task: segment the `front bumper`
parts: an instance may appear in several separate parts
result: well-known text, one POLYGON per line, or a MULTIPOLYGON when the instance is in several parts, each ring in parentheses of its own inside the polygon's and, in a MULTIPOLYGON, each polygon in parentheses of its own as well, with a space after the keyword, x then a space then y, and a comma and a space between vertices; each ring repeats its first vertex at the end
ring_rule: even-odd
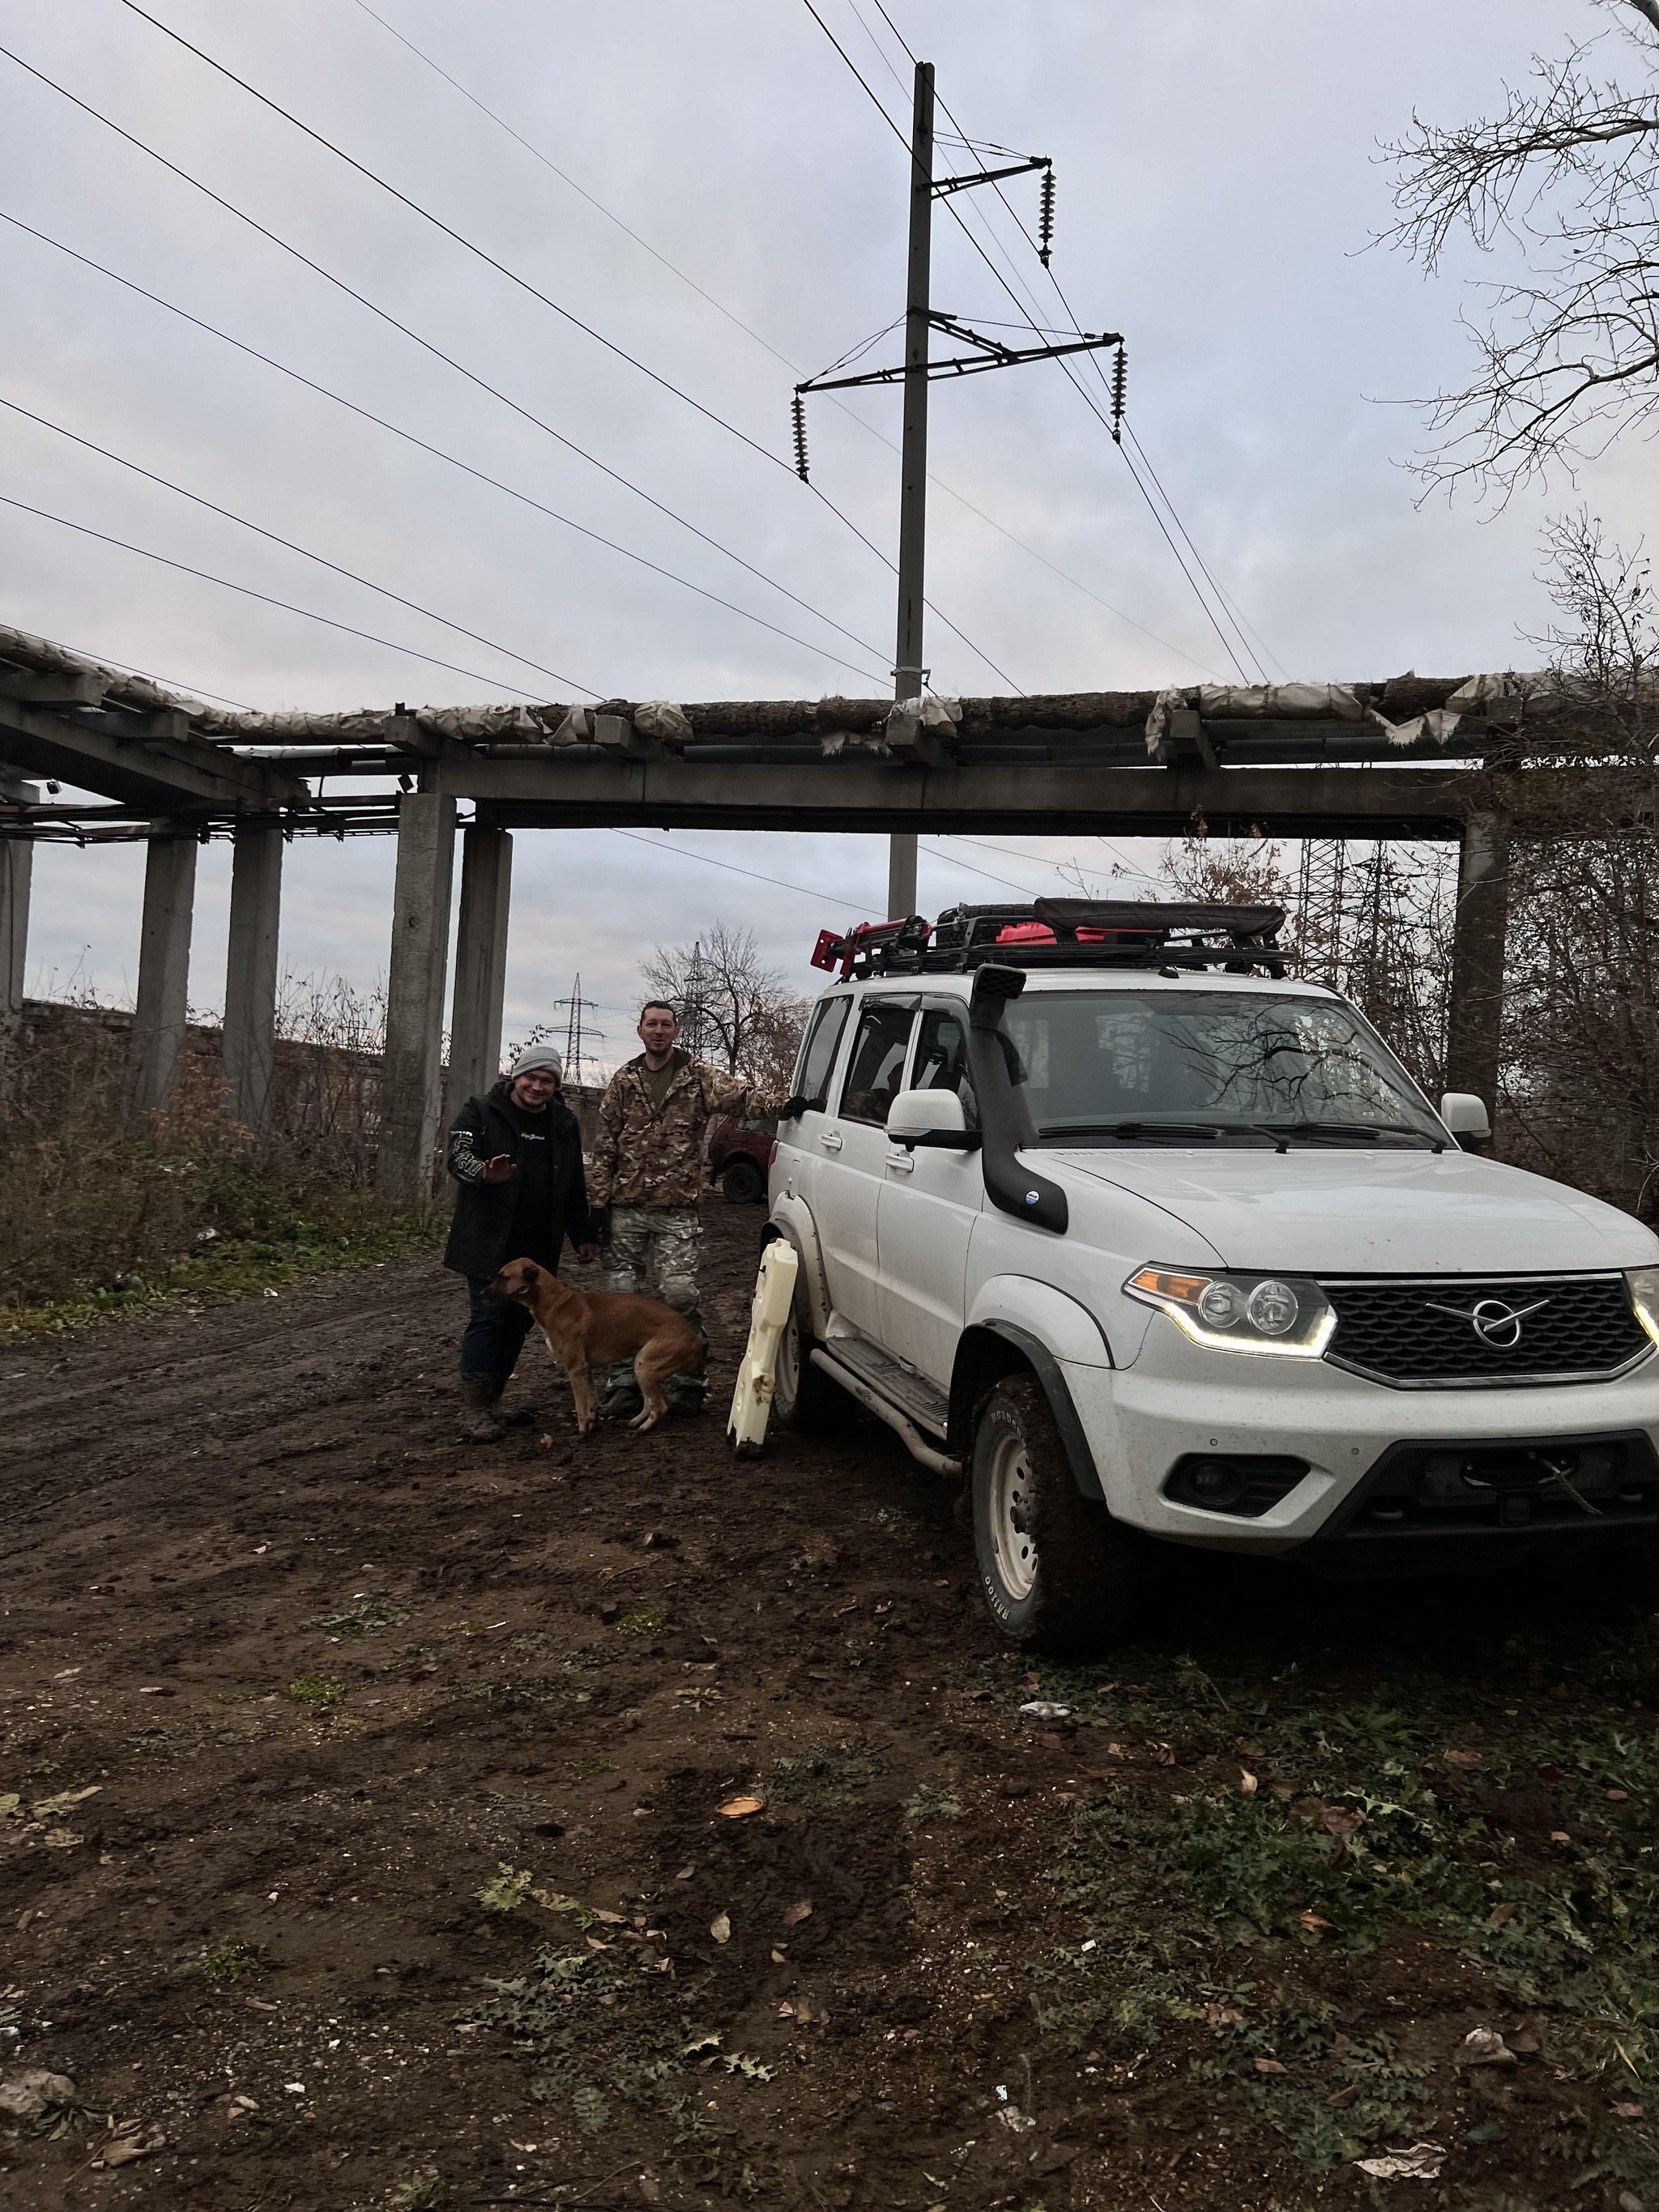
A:
POLYGON ((1612 1382, 1507 1389, 1404 1391, 1371 1382, 1323 1362, 1215 1352, 1193 1344, 1160 1316, 1132 1368, 1115 1370, 1066 1363, 1065 1371, 1113 1516, 1171 1542, 1265 1555, 1302 1553, 1327 1572, 1408 1571, 1485 1564, 1544 1546, 1567 1548, 1659 1530, 1659 1357, 1612 1382), (1590 1513, 1553 1485, 1532 1495, 1525 1517, 1492 1504, 1450 1485, 1462 1501, 1420 1498, 1432 1449, 1453 1457, 1498 1445, 1575 1451, 1594 1473, 1590 1513), (1250 1518, 1167 1498, 1163 1487, 1179 1461, 1201 1454, 1297 1458, 1309 1469, 1278 1502, 1250 1518))

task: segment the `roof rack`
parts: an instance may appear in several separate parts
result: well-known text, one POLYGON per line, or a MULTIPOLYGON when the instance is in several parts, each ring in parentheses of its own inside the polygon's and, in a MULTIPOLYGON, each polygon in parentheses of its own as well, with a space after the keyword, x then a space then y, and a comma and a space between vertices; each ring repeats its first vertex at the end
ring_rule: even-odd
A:
POLYGON ((821 931, 811 964, 842 978, 967 971, 990 962, 1025 969, 1140 967, 1179 970, 1219 967, 1228 973, 1284 976, 1286 962, 1275 940, 1286 916, 1282 907, 1041 897, 1024 904, 963 905, 946 910, 931 925, 921 916, 860 925, 845 934, 821 931))

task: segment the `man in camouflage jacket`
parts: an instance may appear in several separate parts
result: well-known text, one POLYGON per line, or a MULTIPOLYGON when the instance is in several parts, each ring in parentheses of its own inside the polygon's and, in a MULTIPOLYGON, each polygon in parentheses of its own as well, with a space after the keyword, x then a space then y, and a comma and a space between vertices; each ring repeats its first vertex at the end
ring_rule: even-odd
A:
MULTIPOLYGON (((697 1204, 705 1179, 703 1144, 709 1121, 726 1113, 753 1119, 788 1115, 796 1103, 783 1093, 765 1091, 691 1057, 678 1046, 678 1016, 665 1001, 652 1001, 644 1006, 637 1028, 645 1051, 615 1073, 602 1097, 588 1182, 589 1203, 599 1216, 605 1246, 605 1288, 615 1292, 646 1291, 691 1317, 699 1328, 697 1272, 701 1231, 697 1204)), ((607 1411, 619 1415, 639 1408, 630 1363, 623 1360, 611 1370, 607 1411)), ((700 1409, 707 1386, 704 1377, 674 1377, 668 1388, 670 1404, 684 1412, 700 1409)))

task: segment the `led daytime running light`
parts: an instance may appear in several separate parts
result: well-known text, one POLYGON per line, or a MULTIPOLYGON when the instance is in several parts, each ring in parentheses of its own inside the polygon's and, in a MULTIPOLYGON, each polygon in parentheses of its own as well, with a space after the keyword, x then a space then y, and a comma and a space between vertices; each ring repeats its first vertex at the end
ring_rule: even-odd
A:
MULTIPOLYGON (((1232 1272, 1212 1275, 1148 1265, 1137 1271, 1124 1285, 1126 1294, 1166 1314, 1189 1340, 1207 1348, 1233 1352, 1310 1359, 1322 1357, 1336 1328, 1336 1314, 1321 1290, 1310 1280, 1232 1272)), ((1644 1316, 1644 1323, 1659 1342, 1659 1268, 1651 1272, 1652 1318, 1644 1316)))

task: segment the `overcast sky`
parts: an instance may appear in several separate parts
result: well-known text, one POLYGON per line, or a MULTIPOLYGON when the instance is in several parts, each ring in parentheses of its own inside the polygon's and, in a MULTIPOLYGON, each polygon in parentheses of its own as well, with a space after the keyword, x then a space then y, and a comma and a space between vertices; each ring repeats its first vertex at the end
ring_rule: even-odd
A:
MULTIPOLYGON (((2 410, 0 494, 391 641, 373 644, 0 507, 0 619, 191 688, 266 708, 599 694, 687 700, 881 692, 892 659, 891 575, 830 508, 781 468, 476 259, 115 0, 6 9, 5 45, 684 520, 675 521, 397 331, 9 59, 0 153, 0 395, 492 641, 481 646, 2 410), (429 456, 76 260, 64 246, 784 632, 742 618, 429 456), (698 539, 714 537, 806 608, 698 539)), ((1127 334, 1132 423, 1205 559, 1262 639, 1273 672, 1338 679, 1522 665, 1547 613, 1535 575, 1541 520, 1581 497, 1632 541, 1655 487, 1647 447, 1485 515, 1470 500, 1418 505, 1416 398, 1466 373, 1468 284, 1494 270, 1467 251, 1434 280, 1370 241, 1390 215, 1378 144, 1423 114, 1449 121, 1492 107, 1537 52, 1609 27, 1588 0, 1395 0, 1387 8, 1270 0, 887 0, 968 136, 1054 157, 1060 189, 1054 270, 1084 327, 1127 334)), ((787 458, 789 388, 898 316, 904 280, 905 154, 800 0, 155 0, 152 11, 766 450, 787 458), (533 153, 465 100, 433 62, 522 135, 533 153)), ((1192 680, 1231 669, 1111 442, 1056 366, 934 389, 929 591, 975 650, 934 622, 926 654, 941 691, 1042 691, 1192 680)), ((798 986, 817 927, 884 905, 884 840, 538 831, 517 837, 508 1034, 547 1019, 578 969, 617 1056, 641 953, 721 920, 750 927, 798 986)), ((75 977, 117 1000, 133 987, 142 850, 40 850, 28 988, 60 994, 75 977)), ((392 847, 370 839, 289 848, 284 964, 371 987, 386 964, 392 847)), ((871 539, 895 541, 897 393, 811 404, 813 483, 871 539)), ((1008 832, 1001 855, 954 838, 925 841, 921 907, 1058 886, 1057 859, 1109 873, 1100 840, 1038 841, 1008 832)), ((892 113, 908 122, 909 62, 870 0, 820 0, 820 11, 892 113)), ((936 225, 934 301, 973 320, 1014 313, 952 222, 936 225)), ((228 848, 204 854, 191 1000, 210 1009, 222 996, 228 848)), ((1062 312, 1009 216, 981 193, 975 206, 1050 319, 1062 312)), ((1009 200, 1034 225, 1036 185, 1018 180, 1009 200)))

